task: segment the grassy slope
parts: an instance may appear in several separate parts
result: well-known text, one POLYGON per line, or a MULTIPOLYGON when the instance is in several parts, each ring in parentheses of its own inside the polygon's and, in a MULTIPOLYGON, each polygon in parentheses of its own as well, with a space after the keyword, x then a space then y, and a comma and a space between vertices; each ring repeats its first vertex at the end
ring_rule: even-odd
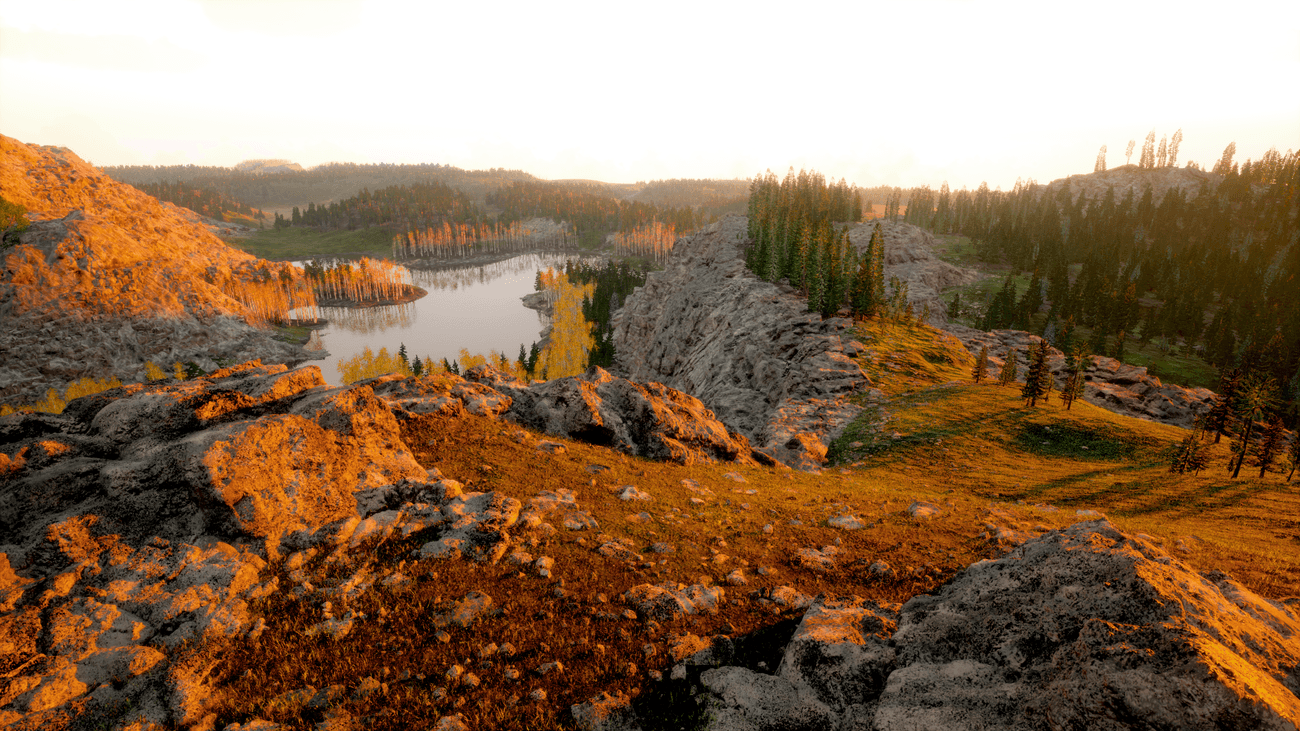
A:
POLYGON ((486 568, 461 562, 409 562, 410 551, 433 537, 416 535, 355 553, 385 573, 397 567, 420 580, 401 589, 375 587, 351 606, 369 618, 340 641, 303 637, 302 630, 321 619, 319 601, 298 601, 285 593, 254 604, 269 626, 259 642, 198 647, 189 664, 217 663, 213 676, 225 695, 217 725, 260 716, 303 730, 322 720, 321 711, 277 711, 266 699, 307 686, 343 685, 350 692, 364 676, 384 680, 388 689, 362 700, 339 699, 330 713, 365 717, 368 729, 426 727, 443 715, 463 713, 470 728, 550 728, 567 724, 567 708, 604 690, 636 693, 646 729, 692 727, 699 719, 685 682, 649 681, 647 670, 670 671, 667 639, 676 633, 741 636, 741 662, 773 668, 801 612, 764 606, 748 592, 787 583, 808 594, 831 592, 897 602, 935 589, 970 563, 1002 552, 986 536, 986 523, 1034 534, 1081 520, 1078 510, 1100 510, 1124 530, 1144 533, 1199 570, 1223 569, 1266 597, 1287 595, 1300 583, 1300 483, 1286 484, 1278 476, 1232 481, 1224 473, 1227 445, 1219 445, 1214 468, 1198 477, 1169 475, 1160 452, 1185 432, 1175 428, 1129 419, 1080 403, 1067 413, 1054 398, 1048 406, 1026 409, 1014 389, 968 383, 969 356, 956 345, 938 342, 930 329, 868 323, 856 335, 870 349, 860 361, 891 398, 885 406, 868 410, 831 449, 840 463, 817 475, 722 464, 686 466, 655 463, 569 440, 565 454, 541 453, 511 425, 479 417, 431 418, 407 423, 405 436, 421 463, 479 490, 498 490, 524 500, 545 489, 573 488, 609 537, 628 539, 654 568, 622 564, 593 551, 602 542, 591 532, 560 532, 530 553, 554 556, 567 600, 554 596, 559 583, 503 566, 486 568), (729 601, 719 614, 685 618, 656 628, 622 616, 618 596, 636 583, 669 581, 717 583, 743 562, 751 584, 726 588, 729 601), (475 588, 491 594, 502 612, 465 629, 449 628, 450 641, 437 641, 429 616, 475 588), (844 553, 837 569, 820 575, 792 561, 797 548, 839 544, 844 553), (483 679, 476 689, 448 683, 442 674, 456 662, 483 679), (652 503, 631 505, 617 499, 617 487, 631 483, 655 496, 652 503), (478 649, 489 642, 515 644, 519 656, 481 661, 478 649), (871 525, 855 532, 827 527, 826 518, 850 512, 871 525), (930 501, 943 511, 927 521, 912 518, 906 508, 915 500, 930 501), (554 659, 564 663, 564 673, 539 678, 529 670, 554 659), (898 575, 880 578, 865 569, 876 560, 890 563, 898 575), (647 548, 660 540, 678 547, 675 554, 654 554, 647 548), (693 480, 714 493, 703 501, 681 481, 693 480), (523 672, 517 681, 502 677, 506 666, 523 672), (777 569, 776 576, 758 576, 759 565, 777 569), (548 693, 546 701, 529 700, 538 688, 548 693), (732 557, 718 564, 715 551, 732 557))
MULTIPOLYGON (((1216 388, 1217 376, 1215 369, 1199 357, 1180 354, 1172 349, 1167 351, 1156 342, 1140 343, 1131 337, 1126 345, 1124 362, 1148 368, 1165 382, 1190 387, 1216 388)), ((972 242, 965 236, 936 234, 936 253, 941 259, 960 266, 977 270, 986 275, 978 281, 943 294, 945 302, 951 302, 953 292, 960 292, 964 310, 977 303, 987 303, 1002 288, 1009 267, 991 265, 978 259, 972 242)), ((1031 274, 1018 272, 1013 278, 1018 294, 1023 294, 1029 285, 1031 274)), ((1087 343, 1092 333, 1092 328, 1081 326, 1076 329, 1075 342, 1087 343)), ((965 315, 957 320, 962 324, 979 327, 974 318, 965 315)), ((1035 330, 1040 331, 1045 324, 1045 313, 1035 317, 1035 330)), ((1072 276, 1078 273, 1078 265, 1072 265, 1072 276)), ((1114 343, 1112 337, 1107 345, 1114 343)))
POLYGON ((392 257, 392 234, 381 227, 355 230, 320 231, 304 228, 289 227, 283 229, 263 228, 247 238, 228 240, 228 244, 259 257, 271 260, 290 260, 309 259, 313 257, 341 257, 351 255, 362 255, 374 257, 392 257))

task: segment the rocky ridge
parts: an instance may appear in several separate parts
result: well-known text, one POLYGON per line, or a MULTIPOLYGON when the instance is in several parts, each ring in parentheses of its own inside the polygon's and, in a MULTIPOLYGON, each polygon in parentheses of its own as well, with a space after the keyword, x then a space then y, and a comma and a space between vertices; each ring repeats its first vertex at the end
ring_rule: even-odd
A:
MULTIPOLYGON (((1085 373, 1084 401, 1122 415, 1191 428, 1197 416, 1212 408, 1215 393, 1207 389, 1163 384, 1159 378, 1151 376, 1145 367, 1129 365, 1105 356, 1092 356, 1092 365, 1085 373)), ((990 366, 988 376, 994 379, 1011 349, 1018 350, 1022 374, 1028 346, 1033 342, 1044 343, 1041 337, 1017 330, 998 330, 987 332, 949 323, 942 328, 960 340, 971 354, 976 356, 984 346, 988 348, 990 366)), ((1055 377, 1058 389, 1064 385, 1067 374, 1064 353, 1049 345, 1047 362, 1055 377)))
POLYGON ((842 334, 852 326, 847 318, 824 319, 807 311, 806 302, 792 288, 760 281, 746 270, 741 247, 746 230, 745 217, 729 216, 697 233, 679 238, 664 271, 649 273, 646 284, 635 291, 613 317, 617 369, 635 382, 659 382, 699 398, 724 423, 749 438, 765 454, 791 466, 814 469, 824 461, 826 447, 862 409, 847 398, 870 390, 870 380, 846 353, 842 334))
POLYGON ((77 378, 115 376, 124 381, 142 380, 147 359, 166 368, 175 362, 193 361, 208 370, 217 370, 219 363, 254 359, 295 364, 316 356, 273 338, 273 332, 246 324, 253 319, 250 309, 221 290, 214 282, 278 275, 281 267, 228 247, 206 229, 196 216, 108 178, 64 148, 30 146, 0 135, 0 196, 26 207, 33 222, 16 245, 0 251, 0 315, 5 321, 5 334, 0 340, 0 401, 33 404, 50 388, 60 388, 77 378))

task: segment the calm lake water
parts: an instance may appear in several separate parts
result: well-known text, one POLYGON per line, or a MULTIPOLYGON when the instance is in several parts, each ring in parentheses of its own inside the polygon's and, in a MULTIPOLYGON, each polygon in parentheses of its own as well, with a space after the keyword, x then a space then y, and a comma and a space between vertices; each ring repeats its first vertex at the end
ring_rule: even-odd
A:
POLYGON ((308 362, 320 366, 327 383, 341 385, 338 362, 361 352, 367 345, 374 353, 385 347, 394 355, 404 342, 409 356, 430 357, 436 362, 457 359, 461 347, 485 356, 493 348, 515 359, 521 343, 527 348, 540 338, 541 330, 548 324, 543 314, 523 306, 520 297, 533 292, 536 272, 551 267, 561 268, 566 260, 583 258, 565 254, 527 254, 494 263, 433 271, 413 270, 412 282, 428 291, 428 295, 411 303, 382 307, 360 308, 320 308, 321 317, 330 323, 319 332, 329 358, 308 362))

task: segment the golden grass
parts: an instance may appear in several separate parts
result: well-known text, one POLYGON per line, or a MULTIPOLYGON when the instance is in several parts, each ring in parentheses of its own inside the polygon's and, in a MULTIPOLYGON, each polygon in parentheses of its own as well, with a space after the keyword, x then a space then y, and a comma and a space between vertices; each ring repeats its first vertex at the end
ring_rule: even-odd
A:
POLYGON ((458 561, 411 561, 411 552, 437 533, 361 546, 354 565, 329 569, 340 580, 365 563, 381 574, 398 569, 416 580, 403 588, 374 588, 347 607, 368 617, 340 641, 306 636, 304 630, 323 618, 319 598, 299 600, 284 592, 252 605, 268 626, 259 641, 208 643, 178 661, 207 668, 218 690, 217 726, 258 717, 306 730, 333 714, 356 717, 366 729, 428 728, 441 716, 462 712, 470 728, 562 728, 569 723, 567 708, 605 690, 633 693, 647 728, 697 728, 702 719, 685 682, 648 680, 651 669, 667 676, 674 663, 667 649, 670 634, 728 634, 740 640, 740 662, 774 668, 801 612, 764 606, 750 592, 786 584, 810 595, 827 592, 895 602, 936 589, 970 563, 1005 551, 988 540, 986 523, 1032 535, 1088 518, 1077 510, 1102 511, 1123 530, 1145 533, 1199 570, 1223 569, 1266 597, 1282 597, 1300 585, 1300 490, 1275 476, 1231 482, 1223 471, 1227 445, 1219 445, 1214 468, 1199 477, 1169 474, 1163 451, 1184 433, 1180 429, 1121 417, 1080 402, 1067 412, 1054 397, 1049 406, 1027 409, 1014 388, 970 384, 964 350, 927 335, 927 328, 875 322, 860 325, 857 335, 870 349, 862 358, 892 400, 863 414, 831 448, 838 463, 817 474, 719 464, 682 465, 655 463, 564 438, 562 454, 539 452, 534 442, 547 437, 483 417, 426 417, 406 422, 403 435, 420 462, 477 491, 496 490, 525 501, 542 490, 571 489, 600 524, 600 531, 565 531, 525 551, 556 558, 556 578, 458 561), (724 576, 744 563, 749 585, 726 588, 728 601, 717 615, 693 616, 658 626, 623 616, 619 595, 640 582, 725 583, 724 576), (500 612, 439 640, 430 618, 473 589, 492 595, 500 612), (326 711, 271 705, 269 699, 310 686, 337 685, 347 689, 326 711), (833 571, 818 574, 793 560, 798 548, 839 544, 842 559, 833 571), (650 566, 607 559, 594 550, 606 539, 627 540, 650 566), (443 674, 455 663, 482 679, 475 689, 447 682, 443 674), (852 513, 870 526, 853 532, 830 528, 827 517, 852 513), (655 497, 649 504, 619 501, 617 488, 630 483, 655 497), (519 651, 513 658, 479 658, 480 647, 509 642, 519 651), (920 499, 942 510, 930 519, 913 519, 907 507, 920 499), (368 676, 385 684, 377 693, 355 700, 351 693, 368 676), (531 670, 557 659, 566 670, 540 678, 531 670), (876 560, 890 563, 896 575, 882 578, 866 570, 876 560), (683 479, 713 493, 702 504, 683 479), (676 553, 651 553, 655 542, 672 543, 676 553), (533 690, 545 690, 546 701, 529 700, 533 690), (776 569, 776 575, 759 576, 759 566, 776 569), (504 676, 507 667, 521 673, 515 681, 504 676))

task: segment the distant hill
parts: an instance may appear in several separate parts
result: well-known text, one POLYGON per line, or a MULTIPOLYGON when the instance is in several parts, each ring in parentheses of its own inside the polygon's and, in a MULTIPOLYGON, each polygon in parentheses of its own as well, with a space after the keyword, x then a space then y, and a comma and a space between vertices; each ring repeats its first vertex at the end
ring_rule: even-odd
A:
POLYGON ((373 191, 392 186, 440 183, 460 189, 481 203, 491 191, 515 181, 538 179, 524 171, 499 169, 467 171, 452 166, 433 164, 408 165, 329 163, 307 169, 284 160, 255 160, 242 163, 234 168, 189 166, 110 166, 103 169, 105 174, 118 181, 135 184, 183 181, 196 188, 210 189, 258 209, 287 211, 294 206, 304 208, 311 203, 318 205, 344 200, 367 190, 373 191))
POLYGON ((1123 200, 1131 190, 1134 200, 1140 200, 1143 196, 1147 185, 1152 187, 1154 204, 1159 205, 1167 191, 1173 188, 1181 189, 1188 200, 1193 199, 1203 190, 1212 194, 1223 180, 1222 175, 1187 167, 1140 168, 1136 165, 1129 164, 1104 171, 1074 175, 1053 181, 1044 186, 1049 195, 1055 195, 1064 185, 1069 187, 1071 198, 1076 199, 1081 192, 1087 193, 1089 200, 1096 200, 1104 196, 1108 188, 1114 188, 1114 194, 1117 201, 1123 200))

